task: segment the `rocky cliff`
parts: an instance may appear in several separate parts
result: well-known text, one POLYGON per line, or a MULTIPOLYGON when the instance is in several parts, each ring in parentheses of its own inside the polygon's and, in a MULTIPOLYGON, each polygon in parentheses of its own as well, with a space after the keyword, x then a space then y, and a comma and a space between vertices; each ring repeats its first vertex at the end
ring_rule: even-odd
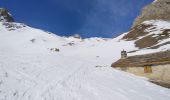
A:
POLYGON ((132 27, 129 32, 125 35, 124 36, 122 39, 129 41, 135 41, 135 46, 139 48, 139 49, 148 48, 152 49, 156 49, 160 47, 165 45, 170 44, 170 8, 170 0, 157 0, 143 8, 141 15, 136 18, 132 27))
POLYGON ((11 17, 13 16, 8 12, 8 10, 4 8, 0 8, 0 21, 11 22, 12 22, 15 20, 11 17))
POLYGON ((138 17, 137 18, 134 23, 133 26, 135 26, 143 22, 143 21, 150 20, 164 20, 169 21, 170 19, 170 0, 157 0, 155 1, 151 4, 143 8, 140 16, 138 17))

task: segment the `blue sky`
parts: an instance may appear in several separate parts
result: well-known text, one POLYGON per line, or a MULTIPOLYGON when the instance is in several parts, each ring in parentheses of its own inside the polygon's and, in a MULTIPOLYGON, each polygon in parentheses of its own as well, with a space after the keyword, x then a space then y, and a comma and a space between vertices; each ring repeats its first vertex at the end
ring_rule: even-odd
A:
POLYGON ((78 33, 79 34, 83 37, 113 37, 119 35, 124 32, 128 31, 132 24, 135 18, 139 15, 142 8, 146 5, 152 2, 154 0, 0 0, 0 7, 4 7, 8 9, 12 14, 15 20, 19 22, 24 23, 30 26, 38 28, 58 34, 58 35, 67 36, 78 33))

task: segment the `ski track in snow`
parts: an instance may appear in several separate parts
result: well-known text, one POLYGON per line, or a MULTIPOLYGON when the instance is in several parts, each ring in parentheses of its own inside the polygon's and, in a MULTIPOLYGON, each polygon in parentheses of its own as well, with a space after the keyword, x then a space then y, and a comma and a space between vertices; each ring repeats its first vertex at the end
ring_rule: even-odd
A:
MULTIPOLYGON (((126 41, 120 40, 125 33, 118 37, 114 39, 92 38, 82 40, 71 37, 68 38, 64 37, 60 37, 53 34, 49 34, 41 30, 35 29, 27 26, 23 28, 11 31, 7 30, 0 22, 1 31, 0 29, 0 100, 169 100, 170 96, 170 90, 153 84, 148 82, 146 78, 140 77, 127 73, 118 71, 110 67, 111 63, 119 59, 120 57, 120 51, 124 49, 128 51, 139 50, 134 45, 134 41, 126 41), (57 48, 61 50, 59 52, 50 51, 50 48, 57 48), (32 38, 34 41, 31 42, 32 38)), ((163 50, 168 50, 170 47, 167 45, 156 49, 145 49, 129 54, 130 55, 142 54, 156 52, 163 50)), ((17 25, 21 25, 18 22, 17 25)))

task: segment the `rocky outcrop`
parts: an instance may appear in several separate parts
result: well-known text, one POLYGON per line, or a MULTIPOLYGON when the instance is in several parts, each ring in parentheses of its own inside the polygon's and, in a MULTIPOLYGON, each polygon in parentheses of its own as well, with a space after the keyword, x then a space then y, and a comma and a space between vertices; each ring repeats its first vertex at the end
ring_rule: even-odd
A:
POLYGON ((156 49, 164 45, 166 45, 170 43, 167 39, 169 39, 170 37, 170 23, 165 21, 159 21, 154 20, 150 21, 146 21, 142 23, 137 25, 130 29, 131 30, 127 33, 129 34, 124 35, 122 39, 128 41, 135 41, 135 46, 139 48, 140 49, 145 48, 156 49), (160 42, 160 41, 166 41, 161 43, 160 42), (164 25, 166 26, 161 26, 164 25))
POLYGON ((13 17, 12 16, 7 9, 3 8, 0 8, 0 22, 2 22, 2 25, 6 27, 6 29, 8 29, 10 31, 18 29, 25 27, 27 26, 24 24, 19 23, 15 23, 13 17))
POLYGON ((74 34, 72 37, 79 39, 81 39, 81 36, 78 34, 74 34))
POLYGON ((170 0, 155 0, 154 2, 147 6, 143 8, 141 15, 136 18, 132 27, 129 31, 122 39, 125 40, 129 41, 133 41, 135 42, 135 46, 139 48, 139 49, 148 48, 152 49, 156 49, 160 47, 165 45, 170 44, 170 41, 168 40, 170 37, 170 4, 170 0), (165 42, 160 42, 163 41, 165 42))
POLYGON ((0 21, 7 22, 14 22, 14 19, 13 19, 11 14, 9 13, 7 9, 3 8, 0 8, 0 21))
POLYGON ((143 21, 150 20, 162 20, 166 21, 168 20, 169 22, 170 18, 170 0, 157 0, 155 1, 151 4, 143 8, 143 9, 140 16, 138 17, 137 18, 134 23, 133 26, 133 27, 143 22, 143 21))

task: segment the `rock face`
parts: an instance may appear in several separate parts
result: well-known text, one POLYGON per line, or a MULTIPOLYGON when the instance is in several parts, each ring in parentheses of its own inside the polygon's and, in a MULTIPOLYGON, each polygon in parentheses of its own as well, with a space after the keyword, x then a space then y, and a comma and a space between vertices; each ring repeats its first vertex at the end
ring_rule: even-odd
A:
POLYGON ((135 26, 143 22, 143 21, 150 20, 163 20, 167 21, 168 20, 169 22, 170 18, 170 0, 157 0, 155 1, 151 4, 143 8, 141 15, 138 17, 137 18, 134 23, 133 26, 135 26))
POLYGON ((26 25, 19 23, 15 23, 13 17, 12 16, 7 9, 3 8, 0 8, 0 23, 1 21, 3 25, 10 31, 18 29, 25 27, 26 27, 26 25))
POLYGON ((170 22, 157 20, 152 20, 148 21, 145 21, 140 24, 137 25, 130 29, 131 30, 127 33, 129 34, 124 35, 122 39, 128 41, 133 41, 135 42, 135 46, 139 48, 139 49, 148 48, 152 49, 156 49, 160 47, 165 45, 170 44, 170 22))
POLYGON ((139 48, 139 49, 148 48, 152 49, 156 49, 160 47, 165 45, 170 44, 170 8, 170 0, 155 0, 153 3, 143 8, 142 12, 140 16, 136 18, 132 27, 129 31, 122 39, 129 41, 133 41, 135 42, 135 46, 139 48))
POLYGON ((72 37, 77 39, 81 39, 83 38, 79 35, 81 34, 74 34, 68 37, 72 37))
POLYGON ((81 39, 81 36, 78 34, 74 34, 73 36, 74 38, 81 39))
POLYGON ((11 14, 9 13, 7 9, 3 8, 0 8, 0 21, 9 22, 14 22, 14 19, 13 19, 11 14))
POLYGON ((140 49, 145 48, 156 49, 164 45, 169 44, 170 44, 170 40, 169 42, 170 36, 170 22, 162 21, 150 20, 152 21, 146 21, 133 27, 133 28, 128 32, 129 33, 123 36, 125 37, 121 38, 127 41, 135 41, 135 46, 139 48, 140 49), (160 43, 161 41, 166 41, 161 43, 160 43))

